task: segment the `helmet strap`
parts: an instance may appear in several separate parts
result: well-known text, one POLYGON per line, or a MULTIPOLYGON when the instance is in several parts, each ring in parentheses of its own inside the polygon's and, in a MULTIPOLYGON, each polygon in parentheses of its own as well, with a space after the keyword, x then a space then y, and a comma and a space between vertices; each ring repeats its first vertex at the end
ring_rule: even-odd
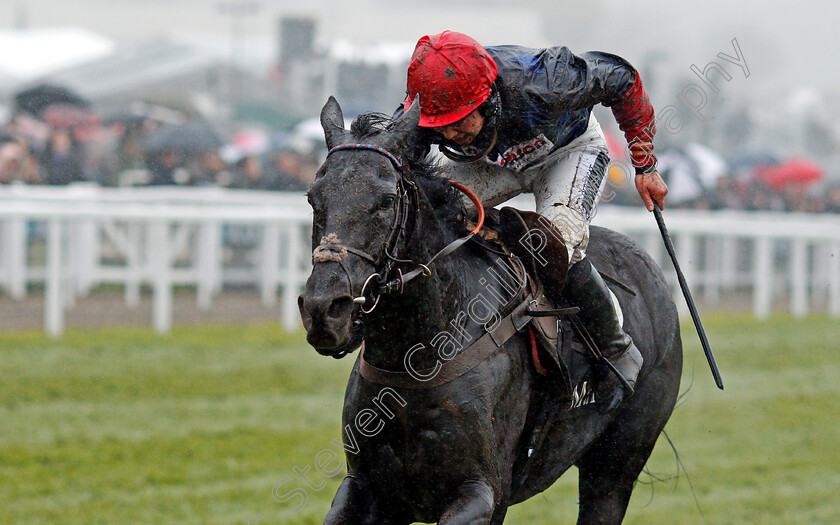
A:
POLYGON ((478 110, 484 119, 484 124, 482 129, 476 137, 473 147, 481 150, 477 153, 473 154, 467 154, 460 150, 459 146, 454 147, 447 141, 443 141, 439 146, 441 153, 451 160, 459 162, 474 162, 488 155, 496 144, 498 136, 498 122, 501 111, 501 102, 497 90, 493 89, 491 97, 479 107, 478 110), (487 144, 486 148, 483 144, 487 144))
POLYGON ((492 132, 492 136, 489 145, 478 153, 470 155, 454 149, 445 143, 445 142, 438 145, 439 149, 442 154, 451 160, 458 162, 474 162, 483 158, 488 155, 495 145, 498 137, 498 130, 494 125, 492 132))

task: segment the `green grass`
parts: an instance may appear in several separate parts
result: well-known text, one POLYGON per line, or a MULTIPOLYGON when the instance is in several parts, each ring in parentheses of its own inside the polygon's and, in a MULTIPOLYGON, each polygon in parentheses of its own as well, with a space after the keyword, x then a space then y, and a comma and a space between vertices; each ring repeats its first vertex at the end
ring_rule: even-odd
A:
MULTIPOLYGON (((206 326, 176 329, 172 336, 159 337, 144 329, 116 329, 71 333, 57 342, 29 332, 0 334, 0 523, 192 523, 197 524, 248 523, 245 517, 261 514, 260 524, 321 523, 340 478, 326 478, 315 470, 315 458, 323 449, 338 450, 330 441, 340 437, 340 407, 350 362, 321 357, 305 345, 302 334, 285 335, 275 326, 226 327, 206 326), (276 493, 305 488, 309 499, 296 516, 286 514, 300 499, 279 503, 272 498, 272 487, 283 477, 291 478, 276 493), (319 492, 295 478, 295 468, 307 468, 313 484, 327 483, 319 492)), ((706 322, 727 389, 721 393, 715 387, 691 326, 682 327, 687 350, 682 391, 688 391, 666 429, 677 448, 707 523, 840 523, 840 343, 840 322, 816 316, 800 322, 783 316, 761 324, 742 316, 707 316, 706 322)), ((667 443, 661 439, 647 468, 658 477, 669 478, 681 471, 681 479, 637 486, 628 514, 627 523, 704 523, 687 480, 667 443)), ((571 471, 548 491, 510 510, 506 523, 535 525, 575 522, 576 473, 571 471)))

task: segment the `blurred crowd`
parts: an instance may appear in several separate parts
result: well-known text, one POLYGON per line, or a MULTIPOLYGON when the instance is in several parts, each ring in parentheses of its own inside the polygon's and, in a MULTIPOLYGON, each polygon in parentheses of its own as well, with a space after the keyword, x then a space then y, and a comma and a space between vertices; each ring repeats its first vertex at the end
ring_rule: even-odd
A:
MULTIPOLYGON (((770 151, 758 149, 746 149, 726 160, 708 147, 695 143, 690 143, 682 146, 658 150, 659 172, 668 185, 669 191, 666 201, 670 208, 709 210, 733 209, 738 210, 819 213, 840 213, 840 180, 832 180, 821 166, 801 158, 782 158, 770 151)), ((611 204, 634 204, 638 199, 631 184, 620 184, 618 192, 604 192, 611 204)))
POLYGON ((169 185, 192 186, 212 185, 233 188, 286 191, 304 191, 314 178, 319 162, 317 149, 289 147, 267 133, 251 130, 228 136, 201 120, 168 112, 164 120, 151 113, 145 115, 133 113, 102 119, 82 102, 55 88, 50 92, 27 105, 17 100, 18 109, 0 128, 0 184, 15 183, 57 185, 86 181, 108 186, 169 185))
MULTIPOLYGON (((62 87, 43 85, 16 94, 12 115, 0 128, 0 185, 13 183, 58 185, 86 181, 105 186, 213 186, 258 190, 305 191, 313 179, 325 152, 321 130, 315 119, 297 133, 271 133, 251 128, 225 134, 203 120, 169 109, 151 106, 103 118, 96 114, 87 102, 62 87)), ((756 210, 840 213, 840 180, 830 180, 823 168, 804 159, 782 159, 770 150, 748 149, 726 159, 701 144, 692 143, 657 150, 660 173, 669 185, 668 206, 675 208, 756 210)), ((605 192, 605 199, 614 204, 637 204, 630 178, 612 186, 616 191, 605 192)), ((619 146, 610 149, 613 160, 626 161, 619 146)))
POLYGON ((778 189, 773 188, 755 178, 742 178, 734 174, 728 174, 720 177, 714 186, 693 199, 679 203, 671 207, 717 210, 725 209, 803 212, 810 213, 840 213, 840 183, 826 183, 810 185, 790 184, 778 189))
POLYGON ((154 136, 156 124, 143 123, 123 130, 118 127, 101 129, 90 135, 88 129, 83 135, 73 128, 66 129, 49 126, 32 134, 33 123, 26 123, 27 132, 20 132, 20 116, 0 128, 0 184, 9 184, 17 181, 28 184, 60 185, 83 181, 94 182, 104 186, 171 185, 193 186, 214 185, 233 188, 286 191, 304 191, 314 177, 318 162, 314 154, 281 147, 259 151, 238 150, 233 146, 187 151, 176 148, 147 148, 143 146, 149 136, 154 136))

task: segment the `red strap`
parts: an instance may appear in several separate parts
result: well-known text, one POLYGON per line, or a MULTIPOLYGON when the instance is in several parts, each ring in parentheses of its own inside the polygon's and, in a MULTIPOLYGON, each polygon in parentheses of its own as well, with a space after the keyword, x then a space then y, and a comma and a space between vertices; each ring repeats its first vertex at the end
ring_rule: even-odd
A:
POLYGON ((656 164, 656 158, 653 152, 653 140, 656 130, 656 126, 654 118, 654 109, 651 103, 637 71, 635 81, 619 101, 611 106, 612 111, 620 128, 624 133, 629 146, 632 164, 643 171, 654 168, 656 164))
POLYGON ((478 213, 478 221, 476 227, 469 233, 465 236, 452 241, 437 253, 425 264, 419 264, 417 268, 399 277, 401 290, 407 282, 409 282, 420 275, 431 276, 430 266, 438 259, 446 256, 453 252, 465 243, 476 234, 477 234, 483 225, 485 214, 483 206, 481 202, 475 194, 465 186, 459 183, 449 180, 450 184, 460 191, 468 196, 475 206, 478 213))
POLYGON ((532 360, 534 364, 536 370, 539 375, 543 376, 547 375, 548 371, 541 365, 539 358, 537 345, 535 335, 531 326, 528 326, 532 349, 532 360))
POLYGON ((485 217, 485 212, 482 204, 478 197, 468 188, 462 184, 449 180, 451 185, 466 195, 473 203, 478 214, 477 226, 470 232, 470 235, 474 235, 478 233, 483 225, 485 217))

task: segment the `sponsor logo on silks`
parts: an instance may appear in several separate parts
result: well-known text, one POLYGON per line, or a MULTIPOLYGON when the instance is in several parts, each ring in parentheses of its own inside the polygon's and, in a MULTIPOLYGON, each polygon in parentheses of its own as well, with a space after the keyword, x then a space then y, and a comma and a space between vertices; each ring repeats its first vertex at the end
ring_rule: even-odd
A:
POLYGON ((587 381, 584 381, 581 385, 576 385, 573 389, 570 408, 572 409, 581 407, 595 402, 595 393, 587 381))
POLYGON ((546 138, 544 134, 540 134, 539 136, 509 148, 503 152, 498 162, 502 166, 518 171, 524 169, 527 165, 553 150, 554 144, 546 138))

